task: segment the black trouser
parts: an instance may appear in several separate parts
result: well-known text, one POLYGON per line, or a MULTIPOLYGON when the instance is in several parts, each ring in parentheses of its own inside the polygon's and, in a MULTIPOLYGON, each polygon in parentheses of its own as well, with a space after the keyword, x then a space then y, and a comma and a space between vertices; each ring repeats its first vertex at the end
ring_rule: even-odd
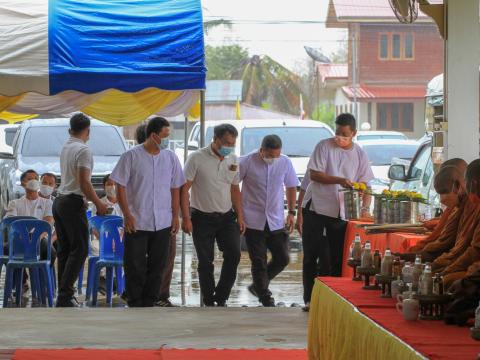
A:
POLYGON ((176 249, 176 236, 170 236, 170 242, 166 266, 165 267, 162 273, 162 280, 158 300, 168 300, 170 297, 170 286, 172 278, 175 263, 176 249))
POLYGON ((238 265, 240 260, 240 233, 235 213, 231 211, 224 214, 208 214, 192 209, 193 239, 198 259, 198 270, 200 283, 204 304, 208 306, 213 305, 214 300, 218 303, 223 303, 228 299, 236 278, 238 265), (220 278, 217 285, 215 287, 214 268, 214 251, 215 239, 217 242, 219 250, 223 252, 223 261, 220 278))
POLYGON ((53 206, 53 214, 56 228, 58 248, 57 250, 58 266, 58 300, 64 300, 72 298, 74 294, 74 285, 79 275, 80 270, 83 265, 88 254, 88 240, 89 236, 88 221, 86 215, 86 209, 83 197, 76 195, 69 195, 67 196, 60 196, 55 199, 53 206))
POLYGON ((302 237, 303 251, 303 273, 304 299, 305 303, 310 301, 312 291, 315 277, 320 276, 341 276, 342 271, 344 239, 347 225, 347 222, 339 218, 334 218, 318 214, 308 209, 307 205, 307 209, 303 209, 303 233, 302 237))
POLYGON ((274 231, 270 231, 267 223, 264 230, 247 229, 245 233, 246 242, 251 262, 251 269, 254 287, 260 299, 268 298, 272 295, 268 288, 270 281, 278 275, 289 263, 289 234, 283 229, 274 231), (269 250, 272 256, 271 260, 267 264, 267 250, 269 250))
POLYGON ((126 233, 125 240, 124 267, 126 282, 126 293, 129 307, 148 307, 153 306, 158 297, 162 280, 162 272, 164 271, 168 257, 170 245, 171 227, 156 231, 137 231, 134 233, 126 233))

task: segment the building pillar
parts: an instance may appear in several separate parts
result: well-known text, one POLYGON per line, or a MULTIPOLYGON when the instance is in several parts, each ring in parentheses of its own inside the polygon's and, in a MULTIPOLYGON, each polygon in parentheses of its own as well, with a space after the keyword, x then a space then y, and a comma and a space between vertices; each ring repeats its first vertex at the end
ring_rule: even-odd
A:
POLYGON ((462 158, 469 162, 479 157, 479 105, 480 89, 479 85, 480 43, 479 0, 444 0, 447 14, 447 35, 445 43, 445 65, 446 70, 444 100, 446 120, 448 121, 447 149, 447 155, 449 159, 456 157, 462 158))

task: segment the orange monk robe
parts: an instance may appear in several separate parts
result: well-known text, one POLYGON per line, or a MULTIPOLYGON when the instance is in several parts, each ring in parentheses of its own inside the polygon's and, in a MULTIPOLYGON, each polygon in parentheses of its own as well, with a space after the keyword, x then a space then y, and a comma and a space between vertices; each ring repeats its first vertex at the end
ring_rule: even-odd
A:
POLYGON ((444 228, 451 218, 450 215, 455 212, 459 208, 456 207, 452 208, 447 208, 441 216, 438 221, 432 233, 430 234, 424 239, 418 242, 413 246, 408 249, 407 253, 418 253, 424 250, 424 248, 426 245, 436 241, 441 235, 444 228))
POLYGON ((474 204, 470 201, 466 199, 464 210, 459 221, 458 230, 455 241, 455 243, 451 250, 443 254, 436 258, 432 265, 434 271, 442 271, 455 262, 467 249, 470 245, 474 236, 477 236, 478 232, 477 225, 479 224, 480 206, 474 204))

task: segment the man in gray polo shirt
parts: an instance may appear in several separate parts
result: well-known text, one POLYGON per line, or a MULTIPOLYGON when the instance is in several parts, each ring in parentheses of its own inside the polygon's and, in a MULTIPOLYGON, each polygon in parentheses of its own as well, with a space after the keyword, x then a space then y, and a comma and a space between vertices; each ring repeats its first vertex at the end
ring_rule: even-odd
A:
POLYGON ((57 234, 58 282, 58 288, 57 307, 75 307, 79 305, 74 296, 74 284, 76 280, 88 254, 88 238, 89 234, 85 198, 93 202, 96 206, 98 215, 104 215, 107 211, 107 207, 98 197, 91 183, 91 173, 93 169, 93 154, 86 144, 90 134, 90 119, 82 113, 77 113, 70 118, 70 138, 63 147, 60 158, 61 176, 61 182, 58 192, 58 196, 53 203, 53 214, 57 234))
POLYGON ((208 306, 225 306, 236 278, 238 264, 240 260, 240 233, 245 232, 239 185, 239 172, 237 159, 233 152, 238 134, 237 130, 232 125, 222 124, 214 127, 214 139, 210 145, 192 154, 186 162, 184 170, 186 182, 182 190, 182 214, 188 214, 189 201, 188 192, 191 187, 191 219, 184 216, 183 221, 183 230, 188 233, 192 232, 193 226, 193 239, 197 254, 199 278, 204 304, 208 306), (223 262, 220 278, 216 287, 214 276, 214 252, 215 240, 223 254, 223 262))

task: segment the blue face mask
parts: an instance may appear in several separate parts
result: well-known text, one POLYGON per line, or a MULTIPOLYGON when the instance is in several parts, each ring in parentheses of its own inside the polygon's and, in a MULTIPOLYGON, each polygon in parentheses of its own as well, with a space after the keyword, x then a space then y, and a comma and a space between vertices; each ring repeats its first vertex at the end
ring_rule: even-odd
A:
POLYGON ((160 150, 163 150, 168 148, 169 144, 169 140, 168 138, 165 138, 161 139, 161 140, 160 144, 157 144, 160 150))
POLYGON ((232 153, 235 149, 235 147, 229 147, 223 146, 218 150, 219 153, 222 157, 226 157, 232 153))

